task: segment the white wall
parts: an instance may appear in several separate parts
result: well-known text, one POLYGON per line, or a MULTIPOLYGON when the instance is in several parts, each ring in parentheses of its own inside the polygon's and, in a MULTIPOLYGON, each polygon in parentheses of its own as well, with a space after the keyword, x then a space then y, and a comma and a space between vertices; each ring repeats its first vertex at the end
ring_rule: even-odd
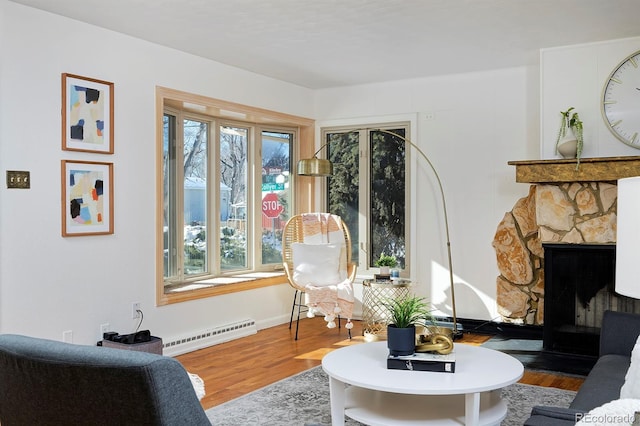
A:
POLYGON ((627 57, 640 49, 640 37, 542 50, 541 55, 541 136, 541 159, 560 158, 555 152, 555 146, 560 120, 560 112, 572 107, 578 112, 584 124, 584 147, 582 157, 640 156, 640 150, 628 146, 619 141, 607 128, 602 116, 600 107, 603 88, 610 73, 627 57))
MULTIPOLYGON (((518 199, 527 193, 529 185, 515 183, 515 169, 506 162, 512 160, 560 158, 554 152, 560 112, 574 105, 585 124, 585 145, 583 157, 640 155, 639 151, 621 143, 608 131, 601 116, 599 101, 606 77, 627 56, 640 49, 640 37, 542 50, 540 67, 505 69, 479 73, 452 75, 408 81, 324 90, 316 92, 316 117, 319 126, 347 125, 395 119, 398 114, 417 116, 417 133, 412 136, 432 160, 442 179, 448 205, 456 288, 457 316, 465 318, 489 319, 497 316, 495 303, 497 270, 492 241, 497 224, 518 199)), ((421 174, 416 185, 417 201, 412 207, 417 241, 413 241, 412 276, 419 290, 445 311, 451 313, 442 209, 433 175, 421 174)))
POLYGON ((120 333, 129 332, 138 324, 131 317, 131 302, 139 301, 144 312, 144 326, 157 335, 168 337, 249 318, 256 319, 260 328, 287 321, 292 294, 288 284, 162 307, 155 307, 155 86, 159 85, 212 97, 302 116, 312 116, 312 91, 48 13, 0 0, 0 173, 4 176, 6 170, 29 170, 32 181, 30 190, 0 188, 0 333, 20 333, 61 340, 63 331, 72 330, 74 343, 95 344, 101 323, 108 323, 120 333), (60 228, 60 159, 114 162, 115 215, 115 235, 62 238, 60 228), (110 155, 61 151, 61 75, 65 72, 115 82, 115 153, 110 155))
MULTIPOLYGON (((165 337, 252 317, 263 327, 288 320, 292 291, 285 285, 155 308, 155 200, 154 87, 158 85, 245 104, 318 119, 324 125, 365 122, 414 116, 414 139, 432 159, 442 179, 448 205, 459 317, 485 319, 496 317, 495 298, 497 270, 492 241, 496 226, 515 201, 527 193, 528 185, 515 183, 515 170, 506 161, 552 157, 559 111, 575 105, 585 122, 585 156, 637 155, 637 151, 616 141, 601 122, 596 102, 609 71, 622 59, 640 46, 638 39, 546 50, 542 55, 542 67, 525 67, 326 90, 315 92, 20 5, 0 0, 0 174, 8 170, 31 170, 31 190, 0 189, 0 332, 21 333, 61 340, 63 330, 74 330, 74 342, 92 344, 99 335, 99 325, 108 321, 119 332, 128 332, 137 324, 130 317, 130 302, 140 301, 145 314, 144 328, 165 337), (115 82, 115 155, 64 152, 60 148, 60 75, 63 71, 115 82), (115 163, 115 235, 66 238, 60 237, 60 159, 107 161, 115 163)), ((429 296, 446 313, 450 307, 441 205, 432 175, 422 165, 415 177, 411 209, 414 224, 412 270, 418 291, 429 296)))
MULTIPOLYGON (((497 226, 506 211, 510 210, 517 199, 527 194, 528 186, 515 183, 515 168, 506 164, 511 160, 538 158, 539 73, 537 68, 527 67, 468 74, 453 75, 384 84, 377 84, 318 91, 316 95, 316 116, 319 126, 346 125, 396 120, 401 115, 416 117, 417 131, 411 137, 431 159, 441 178, 445 193, 450 225, 450 233, 455 281, 457 316, 466 318, 489 319, 497 317, 495 302, 497 270, 495 256, 491 243, 497 226)), ((422 160, 416 160, 420 166, 416 184, 412 189, 412 236, 412 276, 417 292, 425 295, 444 312, 450 314, 450 297, 444 225, 440 196, 433 177, 422 160)))

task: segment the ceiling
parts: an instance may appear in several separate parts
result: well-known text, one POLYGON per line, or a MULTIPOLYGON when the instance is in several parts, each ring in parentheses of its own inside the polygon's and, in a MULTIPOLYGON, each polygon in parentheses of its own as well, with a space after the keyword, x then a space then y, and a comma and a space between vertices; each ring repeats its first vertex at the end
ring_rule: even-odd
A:
POLYGON ((639 36, 640 0, 300 0, 10 0, 17 3, 44 10, 308 88, 317 89, 537 64, 539 60, 539 49, 639 36))

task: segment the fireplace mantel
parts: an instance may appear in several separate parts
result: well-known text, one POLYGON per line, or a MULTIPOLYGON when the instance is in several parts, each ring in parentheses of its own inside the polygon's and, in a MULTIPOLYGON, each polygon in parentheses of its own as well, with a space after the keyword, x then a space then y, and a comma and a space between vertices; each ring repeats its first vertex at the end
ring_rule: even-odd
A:
POLYGON ((507 212, 498 226, 493 242, 500 274, 497 278, 497 299, 498 311, 506 322, 521 322, 525 324, 539 325, 544 323, 545 277, 543 243, 556 243, 577 245, 584 244, 616 244, 617 204, 617 180, 626 177, 640 176, 640 156, 581 158, 580 167, 576 170, 576 159, 563 159, 512 161, 507 164, 516 166, 516 182, 529 183, 529 194, 517 201, 511 211, 507 212))
POLYGON ((581 158, 578 170, 576 170, 576 159, 570 159, 510 161, 507 164, 516 166, 516 182, 523 183, 548 183, 571 182, 606 182, 615 181, 621 178, 640 176, 640 156, 624 156, 622 157, 611 157, 581 158))

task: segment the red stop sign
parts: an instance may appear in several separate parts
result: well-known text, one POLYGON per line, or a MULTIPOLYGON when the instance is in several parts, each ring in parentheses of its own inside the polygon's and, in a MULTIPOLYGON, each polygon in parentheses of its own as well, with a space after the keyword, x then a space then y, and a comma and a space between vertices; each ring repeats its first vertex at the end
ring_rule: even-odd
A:
POLYGON ((262 202, 262 213, 268 218, 277 218, 283 210, 284 208, 279 202, 278 197, 276 193, 268 193, 263 197, 262 202))

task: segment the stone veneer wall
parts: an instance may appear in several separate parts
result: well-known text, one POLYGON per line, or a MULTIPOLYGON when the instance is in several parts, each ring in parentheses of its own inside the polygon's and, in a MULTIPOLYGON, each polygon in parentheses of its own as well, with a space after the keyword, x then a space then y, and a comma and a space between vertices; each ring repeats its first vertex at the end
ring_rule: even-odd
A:
POLYGON ((505 322, 539 325, 543 324, 544 312, 544 272, 542 243, 616 243, 616 229, 617 187, 615 183, 599 182, 583 182, 581 183, 556 183, 531 185, 528 196, 517 201, 512 210, 506 214, 498 226, 493 242, 500 274, 497 278, 497 299, 498 311, 505 322))

